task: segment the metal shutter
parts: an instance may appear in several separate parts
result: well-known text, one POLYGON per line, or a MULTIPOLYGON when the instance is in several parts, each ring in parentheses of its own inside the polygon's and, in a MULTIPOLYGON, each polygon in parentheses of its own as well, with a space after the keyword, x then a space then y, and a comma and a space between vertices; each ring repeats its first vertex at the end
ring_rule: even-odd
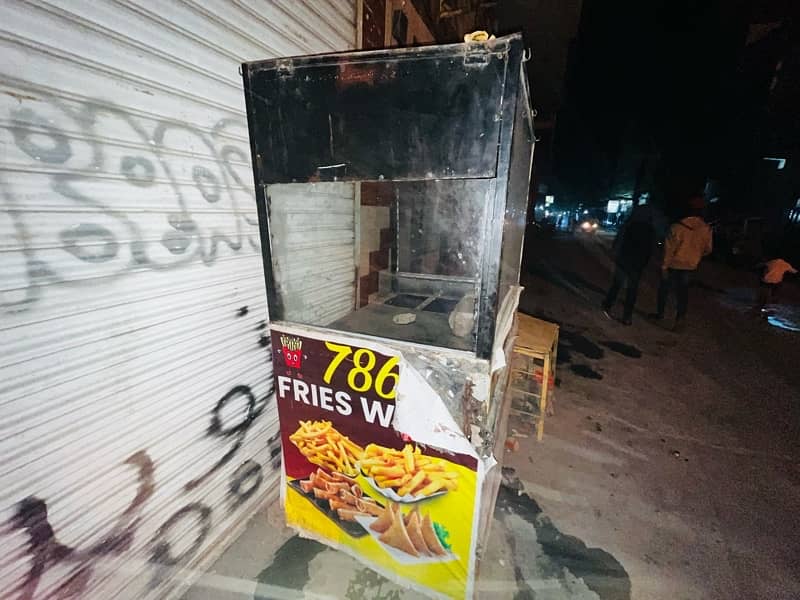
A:
POLYGON ((285 320, 316 325, 327 325, 353 312, 355 308, 356 275, 355 254, 355 184, 344 182, 326 182, 320 183, 282 184, 268 186, 269 199, 271 246, 275 280, 283 299, 285 320))
POLYGON ((5 2, 0 8, 0 301, 0 537, 4 551, 0 563, 0 588, 6 598, 79 597, 164 598, 190 577, 187 570, 208 566, 276 487, 277 419, 272 396, 264 285, 239 63, 247 60, 348 49, 355 43, 355 0, 193 1, 63 1, 5 2))

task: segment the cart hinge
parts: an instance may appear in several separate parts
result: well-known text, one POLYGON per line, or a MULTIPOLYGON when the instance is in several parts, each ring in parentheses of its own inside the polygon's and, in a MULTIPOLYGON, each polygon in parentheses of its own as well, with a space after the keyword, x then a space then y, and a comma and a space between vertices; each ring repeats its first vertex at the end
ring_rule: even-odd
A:
POLYGON ((294 65, 292 59, 282 59, 277 61, 277 72, 280 77, 288 77, 292 75, 294 71, 294 65))
POLYGON ((464 59, 464 65, 469 67, 470 66, 480 67, 488 64, 491 58, 493 52, 486 43, 480 42, 466 44, 464 59))

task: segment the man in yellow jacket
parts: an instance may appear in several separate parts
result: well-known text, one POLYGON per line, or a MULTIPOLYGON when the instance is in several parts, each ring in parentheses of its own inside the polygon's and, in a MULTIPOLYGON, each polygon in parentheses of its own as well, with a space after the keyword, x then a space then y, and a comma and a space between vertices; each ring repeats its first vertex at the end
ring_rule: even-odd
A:
POLYGON ((658 300, 657 313, 650 315, 656 319, 663 320, 669 292, 674 289, 677 297, 677 310, 675 328, 680 330, 687 311, 690 274, 696 270, 702 258, 712 252, 712 230, 702 217, 705 206, 703 196, 694 196, 689 201, 689 216, 672 225, 665 241, 665 248, 662 266, 662 276, 658 292, 658 300))

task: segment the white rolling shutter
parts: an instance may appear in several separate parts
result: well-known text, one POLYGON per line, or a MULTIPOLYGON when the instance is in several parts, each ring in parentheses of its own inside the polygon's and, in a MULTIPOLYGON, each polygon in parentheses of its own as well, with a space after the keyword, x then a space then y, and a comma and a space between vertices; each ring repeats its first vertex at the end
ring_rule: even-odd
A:
POLYGON ((354 311, 356 286, 355 243, 355 184, 346 182, 323 182, 317 183, 282 184, 268 186, 270 220, 271 248, 275 282, 283 301, 284 319, 293 322, 328 325, 354 311))
POLYGON ((243 61, 348 49, 355 44, 355 0, 193 1, 38 0, 0 5, 0 284, 0 524, 0 586, 4 597, 164 598, 191 580, 190 572, 213 561, 256 509, 273 496, 278 470, 277 416, 272 395, 264 283, 239 64, 243 61))

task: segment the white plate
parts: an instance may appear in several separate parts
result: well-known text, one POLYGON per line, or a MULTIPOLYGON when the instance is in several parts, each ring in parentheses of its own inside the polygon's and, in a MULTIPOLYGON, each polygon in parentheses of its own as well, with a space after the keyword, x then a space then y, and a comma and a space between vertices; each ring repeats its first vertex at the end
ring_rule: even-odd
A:
POLYGON ((385 551, 396 561, 401 564, 406 565, 426 564, 452 561, 457 560, 457 556, 451 552, 441 556, 426 556, 422 555, 415 557, 394 547, 385 544, 379 540, 380 533, 373 530, 369 527, 378 517, 369 516, 355 516, 356 520, 385 551))
POLYGON ((390 499, 396 502, 405 503, 412 503, 417 502, 445 494, 447 490, 438 491, 430 495, 422 495, 414 496, 410 494, 403 496, 399 496, 393 488, 383 488, 378 485, 373 478, 365 475, 361 472, 364 477, 377 492, 390 499))
POLYGON ((413 313, 401 313, 393 316, 393 323, 400 325, 405 325, 410 324, 416 321, 416 315, 413 313))

